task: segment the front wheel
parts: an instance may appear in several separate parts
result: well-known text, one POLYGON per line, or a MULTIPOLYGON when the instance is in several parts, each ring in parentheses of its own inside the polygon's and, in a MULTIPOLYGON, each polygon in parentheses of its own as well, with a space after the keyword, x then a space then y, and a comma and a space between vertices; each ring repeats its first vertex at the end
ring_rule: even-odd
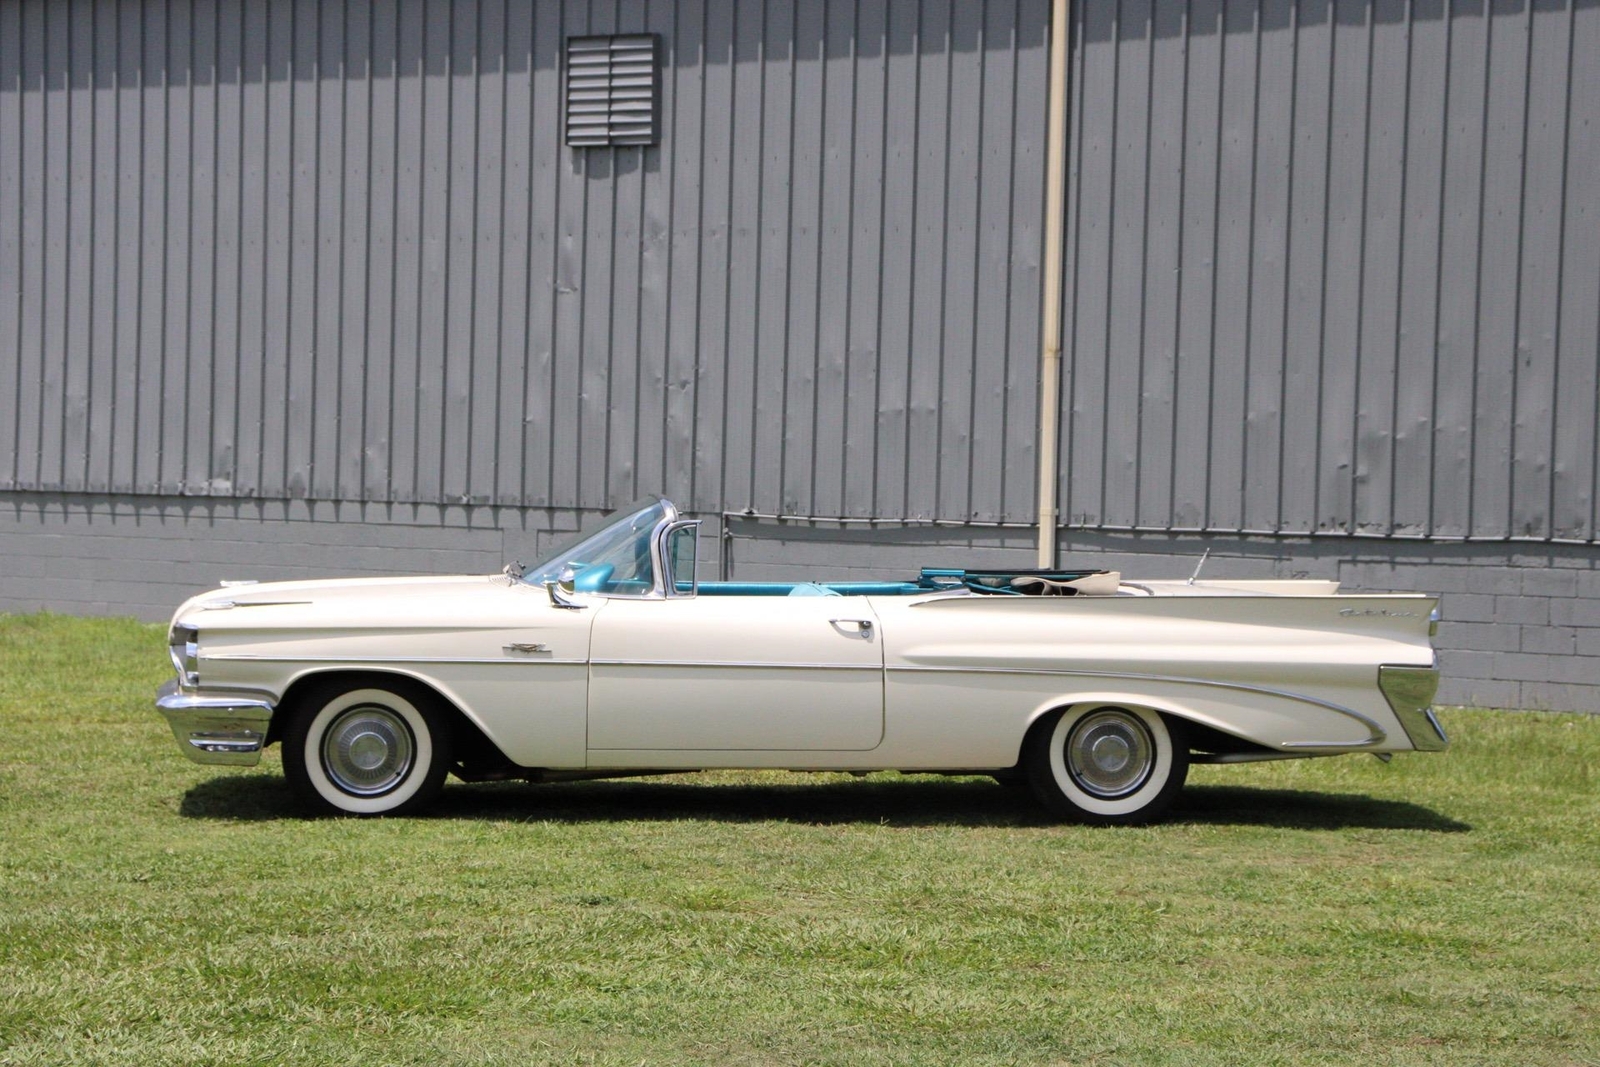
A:
POLYGON ((286 778, 302 799, 323 812, 363 815, 404 814, 421 809, 439 793, 452 758, 450 733, 433 694, 398 681, 382 685, 327 685, 307 693, 283 736, 283 763, 286 778))
POLYGON ((1181 727, 1149 709, 1114 706, 1080 705, 1068 708, 1036 730, 1029 741, 1022 762, 1035 795, 1047 807, 1061 816, 1099 825, 1143 824, 1162 815, 1181 789, 1187 776, 1188 754, 1178 734, 1181 727))

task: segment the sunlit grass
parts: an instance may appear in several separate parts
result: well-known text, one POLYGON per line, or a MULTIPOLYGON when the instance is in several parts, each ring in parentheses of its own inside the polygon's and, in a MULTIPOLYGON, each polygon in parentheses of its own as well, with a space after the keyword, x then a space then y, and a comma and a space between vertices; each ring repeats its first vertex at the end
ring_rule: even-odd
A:
POLYGON ((1027 798, 984 779, 728 773, 566 786, 450 786, 429 818, 381 821, 300 819, 285 793, 276 751, 250 772, 187 763, 149 702, 169 671, 160 628, 127 621, 0 616, 0 1063, 1151 1064, 1600 1064, 1600 719, 1462 710, 1443 716, 1457 743, 1448 754, 1197 769, 1175 819, 1156 828, 1101 830, 1050 824, 1027 798))

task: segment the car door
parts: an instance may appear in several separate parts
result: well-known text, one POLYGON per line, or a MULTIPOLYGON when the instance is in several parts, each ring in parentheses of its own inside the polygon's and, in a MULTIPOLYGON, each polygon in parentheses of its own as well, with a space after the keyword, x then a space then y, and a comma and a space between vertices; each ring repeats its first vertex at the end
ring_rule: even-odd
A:
MULTIPOLYGON (((652 599, 613 599, 595 619, 592 632, 588 728, 590 766, 677 765, 665 753, 792 753, 871 750, 883 737, 883 655, 877 618, 865 597, 810 597, 689 595, 652 599)), ((793 761, 729 756, 725 762, 747 765, 793 761)), ((713 766, 722 760, 684 756, 691 762, 713 766)))

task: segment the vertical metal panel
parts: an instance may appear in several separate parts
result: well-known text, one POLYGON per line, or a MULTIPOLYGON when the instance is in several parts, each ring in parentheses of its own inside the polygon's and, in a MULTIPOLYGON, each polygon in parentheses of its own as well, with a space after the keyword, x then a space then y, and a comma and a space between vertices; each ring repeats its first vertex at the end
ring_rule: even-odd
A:
POLYGON ((690 504, 696 510, 714 510, 726 500, 723 478, 725 456, 742 446, 748 458, 748 398, 741 393, 745 406, 731 400, 728 322, 730 294, 734 275, 732 260, 734 213, 733 181, 737 124, 755 96, 748 84, 736 86, 735 44, 741 32, 741 23, 748 23, 759 14, 753 5, 735 5, 730 11, 708 0, 700 9, 696 32, 701 45, 698 112, 689 120, 700 128, 701 146, 697 211, 701 229, 691 237, 697 242, 695 316, 690 344, 696 362, 696 390, 690 504), (718 122, 703 121, 710 114, 718 115, 718 122))
POLYGON ((847 353, 842 472, 845 516, 864 517, 877 515, 876 490, 877 453, 876 442, 884 335, 883 327, 885 271, 888 123, 889 12, 886 5, 862 5, 855 14, 853 104, 849 282, 845 316, 847 353))
POLYGON ((747 171, 746 205, 751 223, 747 244, 753 271, 747 291, 749 312, 743 317, 738 349, 751 353, 750 454, 744 476, 749 483, 735 491, 760 512, 786 511, 782 504, 782 449, 786 432, 785 401, 789 355, 787 337, 790 308, 794 155, 796 113, 794 56, 795 4, 773 0, 762 5, 759 28, 755 30, 751 72, 757 86, 755 106, 747 112, 761 127, 754 144, 754 167, 747 171))
POLYGON ((817 170, 818 191, 812 224, 818 229, 815 294, 807 303, 815 338, 815 459, 811 461, 796 448, 789 464, 793 470, 810 466, 812 500, 819 513, 845 516, 846 423, 849 406, 849 368, 850 276, 854 210, 852 181, 857 160, 854 150, 856 91, 856 19, 828 19, 823 4, 807 24, 818 26, 820 56, 818 117, 820 122, 817 170))
POLYGON ((1256 214, 1255 179, 1256 128, 1260 73, 1257 5, 1249 0, 1225 0, 1222 15, 1221 65, 1217 131, 1215 247, 1211 316, 1212 374, 1210 394, 1207 485, 1204 513, 1207 527, 1236 529, 1242 527, 1242 490, 1247 420, 1247 382, 1251 373, 1250 325, 1254 293, 1252 250, 1256 214))
MULTIPOLYGON (((344 195, 346 187, 360 187, 364 178, 364 162, 360 157, 360 125, 349 129, 346 110, 349 18, 362 12, 337 5, 319 5, 314 18, 316 58, 314 197, 310 212, 314 221, 314 291, 311 330, 313 409, 310 416, 309 483, 311 495, 330 497, 341 496, 341 429, 346 416, 342 351, 345 344, 344 290, 347 264, 345 235, 348 230, 359 232, 362 220, 359 207, 352 210, 344 195)), ((352 440, 359 440, 359 418, 352 420, 352 440)))
MULTIPOLYGON (((1442 272, 1436 269, 1445 219, 1443 189, 1447 117, 1450 34, 1444 31, 1409 35, 1404 171, 1402 201, 1400 272, 1396 284, 1400 300, 1396 356, 1393 503, 1393 532, 1411 537, 1429 532, 1432 493, 1416 489, 1431 486, 1435 435, 1435 399, 1440 377, 1436 357, 1442 272)), ((1413 0, 1414 17, 1435 21, 1446 18, 1448 0, 1413 0)))
MULTIPOLYGON (((269 55, 268 51, 269 5, 240 0, 238 34, 242 67, 240 81, 240 226, 239 255, 234 277, 239 302, 235 343, 238 370, 233 439, 226 444, 233 456, 230 491, 244 495, 268 495, 263 489, 263 439, 268 400, 266 347, 267 283, 270 247, 267 195, 271 183, 267 166, 270 132, 268 118, 269 55)), ((130 422, 126 413, 114 409, 115 426, 130 422)), ((273 396, 281 399, 281 389, 274 387, 273 396)))
POLYGON ((1521 537, 1547 535, 1552 529, 1552 427, 1558 383, 1556 368, 1561 288, 1560 284, 1565 206, 1562 193, 1566 177, 1566 152, 1571 116, 1567 107, 1573 12, 1563 7, 1529 4, 1530 31, 1523 153, 1522 253, 1516 288, 1518 301, 1514 392, 1511 407, 1512 420, 1510 530, 1521 537))
POLYGON ((1079 5, 1066 290, 1071 381, 1063 399, 1067 521, 1090 526, 1303 533, 1595 540, 1597 329, 1595 110, 1599 106, 1592 6, 1579 2, 1404 0, 1154 0, 1079 5), (1176 256, 1176 290, 1152 278, 1152 266, 1176 256), (1138 427, 1137 457, 1130 465, 1127 427, 1138 427))
POLYGON ((1111 177, 1114 198, 1124 209, 1113 213, 1107 233, 1111 243, 1107 281, 1106 320, 1106 368, 1096 368, 1104 383, 1099 400, 1088 398, 1103 407, 1102 445, 1104 478, 1098 509, 1110 525, 1132 525, 1135 521, 1138 475, 1138 435, 1143 410, 1140 402, 1145 354, 1143 338, 1149 227, 1150 156, 1151 152, 1152 4, 1147 0, 1129 0, 1120 11, 1114 72, 1117 127, 1113 135, 1111 177), (1110 412, 1130 412, 1132 418, 1108 417, 1110 412))
POLYGON ((1281 179, 1289 173, 1293 162, 1296 55, 1293 35, 1288 32, 1297 14, 1293 0, 1266 0, 1258 16, 1258 84, 1255 95, 1255 148, 1252 174, 1253 218, 1247 376, 1245 384, 1241 526, 1255 530, 1275 529, 1281 522, 1281 490, 1284 474, 1284 398, 1286 383, 1283 337, 1287 321, 1288 258, 1294 191, 1292 183, 1281 179))
POLYGON ((1386 102, 1406 100, 1409 66, 1407 0, 1373 0, 1370 18, 1370 56, 1367 94, 1368 120, 1364 191, 1360 318, 1356 372, 1352 523, 1359 533, 1387 533, 1393 524, 1395 411, 1397 398, 1397 353, 1403 237, 1403 199, 1408 146, 1405 139, 1407 114, 1404 108, 1386 106, 1386 102))
POLYGON ((22 363, 20 340, 22 257, 23 180, 27 170, 22 148, 23 112, 26 94, 22 66, 22 4, 0 4, 0 352, 12 352, 12 359, 0 359, 0 484, 6 487, 27 484, 20 463, 20 378, 22 363))
POLYGON ((1437 267, 1440 285, 1435 360, 1439 369, 1434 400, 1435 450, 1431 487, 1433 532, 1452 537, 1467 535, 1472 529, 1472 449, 1475 430, 1474 403, 1478 339, 1476 310, 1484 167, 1483 115, 1490 88, 1487 65, 1489 25, 1481 7, 1452 4, 1444 24, 1449 46, 1444 169, 1441 181, 1442 230, 1437 267))
POLYGON ((697 408, 701 398, 699 306, 701 287, 702 188, 709 175, 700 171, 708 138, 715 140, 718 134, 700 122, 707 81, 707 47, 704 4, 698 0, 673 5, 663 90, 670 105, 665 111, 660 170, 668 184, 666 212, 667 239, 665 301, 664 313, 647 315, 648 328, 664 340, 667 386, 663 435, 642 440, 643 455, 659 440, 661 451, 657 461, 663 491, 674 500, 692 502, 695 498, 697 408))
MULTIPOLYGON (((1039 353, 1042 345, 1040 315, 1035 314, 1034 295, 1042 292, 1043 224, 1047 134, 1046 123, 1050 0, 1018 0, 1010 38, 1014 49, 1013 96, 1015 106, 1009 133, 1015 161, 1011 174, 1010 283, 1004 295, 1008 303, 1008 331, 1004 339, 1006 353, 1003 497, 1001 519, 1026 518, 1035 515, 1039 413, 1039 353)), ((1007 40, 1006 34, 992 33, 986 39, 1000 45, 1007 40)), ((992 471, 979 471, 980 476, 993 477, 992 471)))
POLYGON ((1173 448, 1177 363, 1177 310, 1181 255, 1186 61, 1185 9, 1180 5, 1158 3, 1153 6, 1148 128, 1148 156, 1145 232, 1139 343, 1142 360, 1136 463, 1137 489, 1130 503, 1134 525, 1166 522, 1170 513, 1173 478, 1173 448))
POLYGON ((1116 64, 1121 52, 1117 4, 1081 5, 1080 40, 1102 42, 1104 46, 1085 50, 1075 90, 1079 127, 1074 137, 1076 158, 1068 180, 1076 228, 1066 242, 1075 266, 1071 276, 1076 283, 1063 316, 1065 413, 1061 422, 1067 453, 1064 469, 1068 479, 1060 497, 1062 514, 1068 522, 1100 521, 1104 465, 1105 379, 1110 350, 1108 302, 1114 240, 1112 230, 1116 204, 1116 64))
POLYGON ((216 319, 217 212, 222 188, 218 173, 219 126, 218 35, 218 9, 215 4, 189 4, 189 100, 191 108, 189 196, 186 200, 189 260, 183 267, 190 311, 188 322, 178 324, 190 354, 183 436, 177 455, 177 478, 183 486, 208 486, 211 478, 211 409, 215 392, 217 342, 216 319))
MULTIPOLYGON (((1179 298, 1175 314, 1178 324, 1178 367, 1171 524, 1181 528, 1201 528, 1207 524, 1214 337, 1216 274, 1217 184, 1220 153, 1223 9, 1220 0, 1193 0, 1186 29, 1186 68, 1182 219, 1179 298)), ((1080 213, 1097 214, 1099 205, 1087 205, 1080 213)))
POLYGON ((874 445, 873 514, 906 514, 911 507, 908 477, 909 398, 914 314, 916 191, 917 116, 920 97, 921 10, 914 5, 890 5, 886 30, 886 70, 884 92, 884 167, 883 238, 881 270, 896 284, 881 284, 878 297, 881 303, 874 445))
POLYGON ((1290 173, 1289 251, 1286 264, 1285 327, 1281 343, 1285 372, 1283 416, 1284 473, 1280 477, 1280 505, 1277 527, 1308 532, 1317 525, 1317 481, 1315 464, 1319 431, 1323 353, 1321 341, 1325 309, 1322 292, 1327 230, 1325 225, 1329 167, 1333 41, 1333 0, 1308 0, 1298 5, 1291 26, 1295 36, 1294 129, 1290 173))
POLYGON ((42 2, 22 5, 19 39, 21 44, 20 68, 23 91, 18 99, 20 119, 19 155, 25 169, 19 184, 20 195, 16 225, 20 234, 19 273, 12 285, 0 286, 0 290, 17 294, 15 432, 18 478, 24 484, 41 484, 42 414, 41 409, 45 354, 44 304, 48 218, 44 210, 47 182, 46 146, 49 142, 47 99, 48 75, 45 65, 50 4, 42 2))
POLYGON ((186 472, 187 427, 193 407, 190 394, 198 354, 192 349, 193 279, 190 255, 195 191, 193 138, 197 134, 192 74, 194 36, 190 0, 169 0, 161 45, 167 72, 163 106, 166 144, 160 186, 163 205, 161 230, 163 274, 156 292, 161 310, 153 360, 159 367, 160 398, 156 460, 151 478, 156 485, 183 484, 186 472))
POLYGON ((943 283, 947 272, 948 240, 948 160, 951 147, 948 128, 951 84, 951 3, 932 0, 920 6, 915 76, 914 147, 915 170, 911 209, 910 322, 905 401, 905 484, 904 513, 914 518, 932 518, 938 509, 939 411, 942 391, 941 362, 946 340, 943 307, 943 283))
MULTIPOLYGON (((567 306, 572 289, 563 290, 558 275, 565 238, 563 211, 573 200, 559 180, 569 156, 560 143, 560 93, 561 6, 543 3, 533 8, 529 68, 531 102, 528 275, 525 295, 510 298, 524 302, 528 334, 523 353, 523 412, 520 429, 521 460, 518 480, 525 503, 547 504, 554 500, 552 444, 558 439, 554 414, 558 308, 567 306)), ((501 500, 514 501, 516 496, 504 496, 501 500)))
POLYGON ((785 321, 783 344, 785 359, 780 449, 771 480, 779 509, 791 512, 817 507, 814 473, 822 459, 817 423, 819 412, 818 370, 821 357, 818 333, 819 260, 822 246, 823 140, 827 106, 824 9, 823 0, 799 0, 794 6, 791 39, 793 76, 790 149, 791 169, 785 321))
POLYGON ((371 256, 374 205, 372 184, 376 82, 372 75, 375 9, 370 5, 346 10, 335 6, 329 16, 338 19, 340 48, 329 60, 338 62, 341 75, 330 107, 337 110, 343 136, 334 153, 324 154, 322 187, 323 211, 334 213, 322 243, 337 255, 329 280, 336 304, 319 347, 331 357, 336 402, 327 405, 335 418, 334 433, 319 432, 319 444, 328 443, 317 461, 325 483, 331 480, 339 497, 360 497, 363 485, 363 453, 368 431, 366 417, 370 319, 365 312, 372 272, 371 256))
POLYGON ((43 159, 48 180, 44 182, 42 207, 44 215, 40 304, 38 479, 43 486, 56 487, 62 485, 65 405, 63 365, 71 366, 66 344, 67 312, 67 285, 71 222, 69 212, 71 127, 69 106, 71 94, 69 13, 64 5, 52 4, 45 11, 44 100, 45 133, 43 159))
POLYGON ((399 161, 400 12, 395 6, 377 5, 370 8, 370 72, 368 128, 369 167, 367 189, 354 192, 365 199, 368 228, 363 258, 366 286, 362 301, 350 306, 352 318, 360 316, 361 348, 344 350, 347 358, 359 350, 364 390, 355 400, 362 406, 360 437, 351 425, 342 426, 342 442, 349 451, 359 451, 359 476, 344 492, 362 499, 389 499, 390 493, 392 438, 398 346, 397 298, 400 188, 399 161))

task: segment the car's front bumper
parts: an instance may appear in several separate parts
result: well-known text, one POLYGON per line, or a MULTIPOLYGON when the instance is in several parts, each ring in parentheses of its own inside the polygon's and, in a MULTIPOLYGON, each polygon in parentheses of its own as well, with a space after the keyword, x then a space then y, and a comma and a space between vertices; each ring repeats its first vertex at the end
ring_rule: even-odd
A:
POLYGON ((156 707, 166 718, 182 751, 196 763, 253 766, 259 762, 275 704, 263 694, 183 691, 174 679, 158 689, 156 707))

